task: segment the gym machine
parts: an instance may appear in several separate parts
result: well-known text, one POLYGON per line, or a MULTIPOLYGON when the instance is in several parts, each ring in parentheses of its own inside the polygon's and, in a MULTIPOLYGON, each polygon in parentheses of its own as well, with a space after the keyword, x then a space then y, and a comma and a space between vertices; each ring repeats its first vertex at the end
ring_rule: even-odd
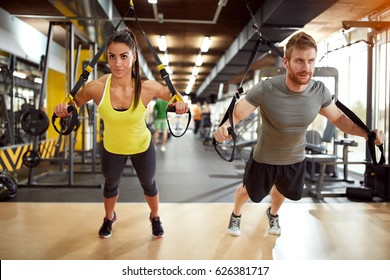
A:
MULTIPOLYGON (((59 183, 38 183, 32 179, 34 179, 34 169, 41 161, 39 148, 39 135, 45 132, 49 124, 46 114, 44 116, 40 112, 40 108, 42 108, 46 92, 46 87, 48 68, 50 45, 52 42, 54 27, 58 25, 64 27, 67 37, 66 47, 67 59, 66 58, 67 63, 66 67, 67 71, 67 90, 74 82, 74 78, 75 68, 73 63, 74 51, 74 25, 70 22, 50 22, 45 57, 44 55, 43 69, 41 89, 37 109, 32 110, 26 119, 27 126, 31 126, 30 130, 34 131, 34 135, 32 149, 25 153, 23 163, 29 167, 29 175, 26 184, 20 186, 29 187, 53 187, 57 188, 62 187, 89 188, 101 188, 102 184, 74 184, 74 163, 74 156, 75 132, 71 133, 68 138, 68 146, 64 145, 63 158, 50 159, 61 162, 62 167, 64 162, 68 164, 67 177, 67 183, 63 184, 59 183), (48 122, 47 127, 46 126, 46 121, 48 122)), ((93 173, 95 170, 96 146, 94 144, 92 168, 93 173)), ((66 144, 64 136, 60 135, 60 137, 64 137, 64 139, 59 139, 58 142, 61 146, 63 141, 66 144)), ((94 143, 96 139, 96 128, 94 127, 93 131, 94 143)), ((95 114, 92 114, 95 118, 92 123, 96 126, 96 119, 95 114)), ((44 174, 47 176, 57 176, 60 174, 44 174)), ((76 64, 78 64, 79 55, 77 55, 76 64)), ((57 145, 57 155, 59 155, 59 148, 57 145)), ((64 172, 61 167, 60 173, 64 172)))

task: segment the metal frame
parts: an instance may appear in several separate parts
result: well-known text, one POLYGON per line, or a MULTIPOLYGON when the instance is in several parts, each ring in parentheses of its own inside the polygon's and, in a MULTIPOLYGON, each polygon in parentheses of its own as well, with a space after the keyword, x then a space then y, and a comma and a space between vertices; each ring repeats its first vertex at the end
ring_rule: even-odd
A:
MULTIPOLYGON (((70 22, 50 22, 44 62, 42 80, 40 96, 38 108, 42 107, 46 93, 46 89, 48 66, 50 46, 52 42, 53 34, 53 27, 56 25, 60 25, 64 27, 66 32, 66 51, 67 57, 66 70, 67 76, 66 90, 68 93, 74 82, 75 66, 73 62, 74 54, 74 25, 70 22)), ((49 184, 43 183, 39 184, 33 181, 34 175, 34 168, 30 168, 27 182, 25 185, 21 184, 18 186, 23 187, 50 187, 59 188, 63 187, 90 188, 102 188, 102 184, 80 185, 74 185, 74 154, 75 132, 73 132, 68 136, 69 144, 68 154, 65 148, 64 159, 59 159, 62 163, 67 161, 68 165, 68 182, 65 184, 49 184)), ((39 137, 34 137, 33 146, 33 150, 37 151, 39 143, 39 137)), ((37 177, 43 176, 41 175, 37 177)))

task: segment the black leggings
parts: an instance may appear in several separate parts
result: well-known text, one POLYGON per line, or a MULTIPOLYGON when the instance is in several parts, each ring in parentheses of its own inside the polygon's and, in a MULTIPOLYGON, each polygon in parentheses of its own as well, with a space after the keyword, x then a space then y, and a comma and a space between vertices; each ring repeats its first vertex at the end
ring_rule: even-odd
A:
POLYGON ((144 152, 132 155, 126 155, 114 154, 106 151, 103 146, 101 159, 102 171, 105 181, 103 194, 105 198, 111 198, 117 196, 119 193, 119 184, 128 159, 130 157, 133 167, 135 170, 140 183, 144 191, 144 194, 151 197, 158 194, 158 189, 155 181, 156 165, 156 152, 152 140, 148 149, 144 152))

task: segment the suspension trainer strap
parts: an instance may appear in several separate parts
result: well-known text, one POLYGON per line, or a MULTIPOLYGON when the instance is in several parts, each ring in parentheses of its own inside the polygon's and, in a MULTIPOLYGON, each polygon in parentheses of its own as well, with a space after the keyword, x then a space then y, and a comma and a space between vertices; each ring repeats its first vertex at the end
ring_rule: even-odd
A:
POLYGON ((219 144, 214 137, 212 142, 215 149, 220 156, 226 161, 230 162, 234 160, 234 155, 235 153, 237 136, 234 130, 233 112, 236 101, 240 98, 240 94, 242 94, 243 90, 242 85, 245 80, 245 78, 249 71, 252 64, 255 59, 261 44, 262 45, 265 45, 278 56, 283 58, 284 54, 273 44, 261 34, 255 20, 253 13, 248 5, 247 1, 245 1, 248 10, 251 15, 252 19, 254 23, 252 26, 257 34, 258 34, 258 38, 253 48, 250 56, 246 65, 244 75, 228 108, 221 122, 220 123, 219 127, 223 125, 228 119, 230 126, 228 129, 229 134, 232 136, 232 140, 233 144, 231 156, 229 158, 225 158, 220 152, 217 148, 219 144))
POLYGON ((187 130, 191 120, 191 113, 188 109, 188 119, 185 130, 182 134, 178 135, 173 133, 168 118, 168 112, 174 112, 176 111, 174 103, 179 102, 184 102, 183 97, 174 87, 168 73, 156 52, 150 42, 143 29, 141 24, 135 11, 134 4, 130 0, 130 5, 135 19, 139 27, 148 46, 149 50, 150 50, 157 65, 157 69, 159 70, 161 77, 170 91, 172 97, 166 109, 167 122, 171 135, 175 137, 180 137, 184 135, 187 130))
POLYGON ((338 108, 346 115, 357 125, 365 131, 366 131, 367 135, 368 138, 367 143, 371 157, 373 161, 374 165, 383 165, 385 162, 385 160, 383 148, 383 144, 379 145, 378 147, 381 153, 380 159, 378 163, 377 161, 375 147, 376 146, 374 142, 376 137, 376 133, 375 132, 370 130, 362 121, 359 117, 343 104, 340 101, 336 99, 335 103, 338 108))
POLYGON ((218 149, 218 143, 214 137, 212 142, 215 150, 220 156, 220 157, 226 161, 231 162, 234 160, 236 145, 237 136, 234 130, 233 112, 236 101, 240 98, 240 96, 243 92, 242 85, 249 70, 255 58, 261 43, 260 39, 258 39, 255 44, 253 48, 250 56, 247 62, 245 72, 243 77, 235 93, 227 110, 226 111, 224 116, 219 125, 220 128, 228 119, 230 126, 228 129, 229 134, 232 137, 233 145, 231 154, 229 158, 225 158, 218 149))
MULTIPOLYGON (((65 130, 61 127, 61 129, 58 129, 55 124, 55 120, 58 118, 53 112, 52 121, 53 126, 57 133, 64 135, 68 135, 75 129, 78 124, 78 114, 77 107, 74 100, 77 94, 80 89, 87 81, 90 75, 98 61, 107 47, 104 42, 98 51, 89 63, 80 76, 78 80, 69 93, 65 99, 65 103, 69 104, 68 108, 68 112, 71 113, 70 121, 65 130)), ((130 9, 130 6, 117 25, 115 27, 112 33, 116 32, 122 22, 127 15, 130 9)))

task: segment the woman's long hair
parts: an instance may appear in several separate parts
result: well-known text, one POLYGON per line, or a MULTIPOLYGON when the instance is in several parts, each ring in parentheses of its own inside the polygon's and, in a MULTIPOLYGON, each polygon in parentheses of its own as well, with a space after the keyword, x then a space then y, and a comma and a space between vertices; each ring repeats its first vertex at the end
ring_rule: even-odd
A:
POLYGON ((135 36, 130 29, 126 27, 125 29, 115 32, 109 37, 106 44, 108 49, 109 45, 114 42, 120 43, 124 43, 129 46, 129 47, 136 55, 136 59, 133 64, 132 71, 132 75, 134 82, 134 102, 133 111, 137 107, 140 99, 141 89, 141 75, 139 62, 138 57, 138 45, 135 36))

